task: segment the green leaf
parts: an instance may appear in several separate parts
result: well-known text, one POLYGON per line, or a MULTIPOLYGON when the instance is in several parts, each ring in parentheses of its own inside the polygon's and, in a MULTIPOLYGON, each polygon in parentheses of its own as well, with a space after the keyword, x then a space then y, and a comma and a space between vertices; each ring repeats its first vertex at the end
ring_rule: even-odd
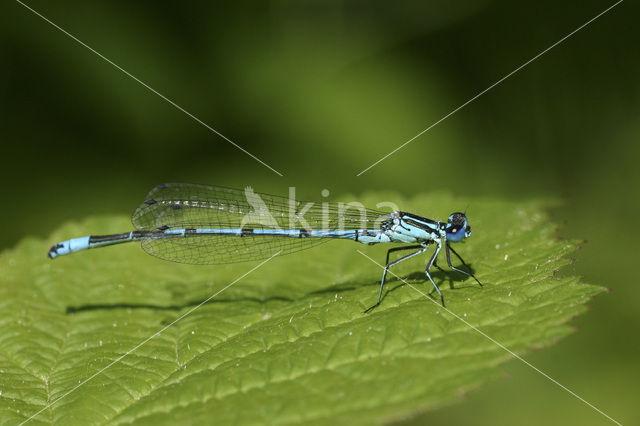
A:
MULTIPOLYGON (((382 264, 387 246, 365 246, 347 241, 334 241, 304 252, 273 259, 114 364, 139 344, 259 263, 202 267, 163 262, 145 254, 136 244, 112 246, 50 260, 45 257, 50 244, 76 236, 122 232, 132 227, 125 216, 92 218, 64 226, 45 241, 29 237, 0 256, 0 413, 3 424, 18 424, 41 410, 31 423, 69 424, 210 422, 223 423, 367 423, 404 418, 457 400, 460 395, 501 374, 498 366, 513 357, 443 309, 435 297, 427 298, 391 276, 382 305, 368 315, 361 312, 375 302, 382 270, 355 250, 359 249, 382 264)), ((368 206, 382 200, 394 200, 402 209, 436 219, 445 219, 451 211, 461 210, 468 204, 473 236, 456 247, 486 286, 482 288, 460 274, 433 272, 451 311, 518 354, 549 345, 573 331, 567 321, 586 310, 585 303, 604 288, 580 283, 577 277, 561 277, 555 271, 571 262, 566 256, 577 248, 576 242, 560 240, 542 209, 546 202, 512 202, 489 199, 455 199, 445 194, 431 194, 404 201, 398 194, 380 193, 360 197, 368 206)), ((393 271, 424 292, 432 292, 424 277, 425 256, 399 264, 393 271)))

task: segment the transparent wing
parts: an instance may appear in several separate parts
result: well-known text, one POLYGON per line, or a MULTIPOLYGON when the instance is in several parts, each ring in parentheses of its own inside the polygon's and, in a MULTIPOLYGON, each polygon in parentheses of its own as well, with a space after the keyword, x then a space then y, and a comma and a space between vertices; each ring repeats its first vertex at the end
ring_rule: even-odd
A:
POLYGON ((306 249, 329 241, 328 239, 316 238, 299 239, 282 237, 266 236, 257 237, 213 236, 209 235, 184 238, 154 239, 144 239, 141 244, 142 248, 149 254, 162 259, 182 263, 205 265, 212 264, 234 263, 268 258, 279 252, 280 255, 287 254, 306 249))
MULTIPOLYGON (((180 183, 160 184, 148 193, 147 198, 133 213, 132 222, 137 229, 146 231, 189 228, 202 229, 265 229, 278 230, 305 229, 324 231, 366 229, 377 229, 387 214, 359 206, 334 203, 312 203, 301 201, 292 201, 284 197, 254 192, 249 188, 244 190, 222 187, 180 183)), ((164 259, 184 263, 207 264, 229 263, 268 258, 279 251, 283 254, 293 253, 327 241, 327 238, 296 238, 268 235, 247 235, 243 236, 223 235, 195 235, 187 237, 151 238, 142 241, 142 248, 150 254, 164 259)))

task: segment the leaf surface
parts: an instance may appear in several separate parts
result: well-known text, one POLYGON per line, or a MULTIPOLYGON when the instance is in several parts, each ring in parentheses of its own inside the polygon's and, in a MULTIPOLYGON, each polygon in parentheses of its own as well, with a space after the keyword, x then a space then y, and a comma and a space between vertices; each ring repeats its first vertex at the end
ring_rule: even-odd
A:
MULTIPOLYGON (((164 262, 146 255, 135 243, 86 251, 52 261, 45 257, 50 244, 76 236, 122 232, 132 228, 127 217, 92 217, 83 222, 65 225, 45 241, 29 237, 0 257, 0 417, 2 424, 19 424, 40 411, 30 424, 143 424, 198 423, 281 424, 300 423, 367 424, 404 418, 456 401, 462 394, 501 374, 497 366, 514 357, 442 308, 432 294, 428 299, 391 275, 382 305, 368 315, 361 312, 375 302, 382 270, 355 250, 359 249, 382 264, 388 246, 366 246, 346 241, 333 241, 313 249, 269 261, 156 336, 150 337, 253 268, 259 262, 217 266, 193 266, 164 262)), ((406 201, 394 193, 367 194, 360 200, 372 207, 381 199, 394 200, 403 210, 440 220, 469 203, 473 237, 455 247, 486 286, 482 288, 460 274, 432 273, 442 290, 449 310, 519 355, 551 344, 573 331, 567 321, 586 310, 586 302, 604 288, 578 282, 571 266, 561 277, 555 271, 571 262, 567 255, 578 248, 576 242, 558 239, 541 201, 513 202, 491 199, 456 199, 446 194, 428 194, 406 201)), ((432 292, 424 277, 425 256, 400 263, 393 271, 426 294, 432 292)))

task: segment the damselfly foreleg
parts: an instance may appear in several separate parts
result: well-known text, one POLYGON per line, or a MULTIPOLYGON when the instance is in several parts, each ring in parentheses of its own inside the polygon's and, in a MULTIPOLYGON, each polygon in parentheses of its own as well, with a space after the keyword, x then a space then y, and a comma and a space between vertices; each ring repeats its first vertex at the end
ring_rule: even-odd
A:
POLYGON ((410 258, 422 253, 428 249, 428 245, 417 245, 415 246, 408 246, 390 249, 387 254, 387 263, 384 269, 380 287, 378 300, 376 304, 365 310, 364 313, 367 313, 381 304, 382 293, 386 277, 387 271, 390 267, 410 258), (415 252, 400 258, 388 264, 389 254, 393 251, 398 251, 408 249, 412 249, 415 248, 421 248, 415 252))
POLYGON ((447 241, 446 246, 446 256, 448 265, 451 269, 471 277, 482 287, 482 283, 471 273, 460 269, 453 266, 451 260, 450 253, 449 251, 453 252, 458 258, 466 268, 471 269, 464 261, 457 252, 452 249, 447 241))

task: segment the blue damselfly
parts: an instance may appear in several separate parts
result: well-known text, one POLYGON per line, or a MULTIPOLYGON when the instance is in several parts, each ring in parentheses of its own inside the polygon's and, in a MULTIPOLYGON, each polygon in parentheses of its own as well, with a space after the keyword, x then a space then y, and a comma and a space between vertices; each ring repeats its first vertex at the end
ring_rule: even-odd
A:
POLYGON ((444 246, 448 267, 472 278, 481 286, 480 281, 470 272, 454 267, 451 261, 451 252, 469 269, 466 263, 449 244, 470 237, 471 231, 466 214, 458 212, 451 214, 446 222, 435 221, 402 211, 387 213, 365 208, 357 203, 311 203, 255 192, 249 188, 242 190, 224 187, 179 183, 169 183, 155 186, 133 213, 132 222, 136 230, 119 234, 81 237, 61 242, 51 247, 47 255, 52 258, 83 250, 138 240, 146 252, 161 259, 189 264, 220 264, 265 259, 277 253, 288 254, 320 244, 332 239, 346 239, 369 245, 381 243, 404 243, 412 245, 388 249, 377 302, 366 313, 380 304, 387 272, 390 267, 424 252, 434 243, 435 249, 424 272, 439 295, 444 307, 444 297, 429 272, 432 265, 442 271, 435 261, 444 246), (393 252, 411 249, 416 251, 389 263, 389 256, 393 252))

